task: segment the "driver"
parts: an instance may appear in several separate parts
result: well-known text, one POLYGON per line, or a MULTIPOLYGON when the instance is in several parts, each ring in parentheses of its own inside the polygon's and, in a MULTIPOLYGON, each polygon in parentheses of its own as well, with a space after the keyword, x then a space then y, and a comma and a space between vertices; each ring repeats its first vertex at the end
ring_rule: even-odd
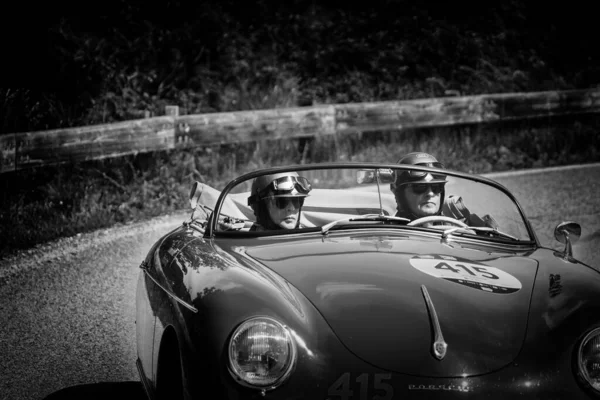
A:
MULTIPOLYGON (((403 217, 412 220, 423 217, 442 214, 442 206, 445 196, 446 175, 440 174, 436 174, 420 171, 406 170, 402 171, 398 170, 396 173, 395 182, 391 183, 390 187, 395 196, 397 207, 396 217, 403 217)), ((398 161, 399 164, 419 165, 427 167, 444 168, 443 165, 432 156, 426 153, 415 152, 407 154, 398 161)))
POLYGON ((300 222, 301 210, 305 199, 312 188, 310 183, 306 178, 298 176, 296 172, 281 173, 262 176, 255 179, 252 184, 250 197, 248 199, 248 204, 252 209, 258 222, 250 228, 250 231, 272 230, 283 229, 295 229, 303 227, 300 222))
MULTIPOLYGON (((453 218, 465 223, 470 226, 479 227, 488 227, 497 228, 497 222, 490 216, 486 214, 483 218, 470 212, 463 203, 462 197, 450 195, 446 198, 445 187, 447 182, 446 175, 414 170, 397 170, 396 178, 390 187, 395 196, 397 207, 396 217, 403 217, 412 220, 429 216, 444 216, 453 218)), ((419 152, 412 152, 399 159, 398 164, 405 164, 444 169, 444 165, 433 156, 427 153, 419 152)))

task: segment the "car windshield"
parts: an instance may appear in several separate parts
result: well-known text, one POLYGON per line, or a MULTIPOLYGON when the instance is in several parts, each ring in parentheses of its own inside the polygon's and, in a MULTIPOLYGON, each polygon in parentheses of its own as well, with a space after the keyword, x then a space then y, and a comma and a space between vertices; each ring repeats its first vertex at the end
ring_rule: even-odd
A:
POLYGON ((218 219, 212 219, 212 228, 215 234, 227 232, 250 232, 254 234, 281 234, 318 231, 325 235, 337 230, 382 227, 393 229, 427 229, 441 231, 444 237, 469 235, 507 241, 532 241, 525 219, 512 197, 503 187, 485 179, 437 168, 363 164, 350 167, 346 164, 338 166, 299 166, 289 169, 278 168, 245 175, 229 184, 221 194, 211 196, 212 201, 203 201, 208 208, 219 212, 218 219))

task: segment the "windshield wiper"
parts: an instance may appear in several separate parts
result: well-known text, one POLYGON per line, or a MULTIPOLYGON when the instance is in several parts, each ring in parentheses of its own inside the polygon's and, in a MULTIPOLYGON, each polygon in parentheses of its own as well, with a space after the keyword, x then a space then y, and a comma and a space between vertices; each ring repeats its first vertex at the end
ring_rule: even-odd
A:
POLYGON ((330 229, 339 223, 345 222, 362 221, 393 221, 410 222, 410 219, 399 217, 377 214, 367 214, 354 217, 348 217, 337 220, 324 225, 320 228, 323 235, 327 234, 330 229))
POLYGON ((450 235, 458 232, 463 233, 473 233, 468 231, 485 232, 490 233, 499 237, 519 241, 518 238, 494 228, 488 227, 473 227, 470 226, 466 227, 453 227, 446 230, 442 233, 442 239, 446 239, 450 235))

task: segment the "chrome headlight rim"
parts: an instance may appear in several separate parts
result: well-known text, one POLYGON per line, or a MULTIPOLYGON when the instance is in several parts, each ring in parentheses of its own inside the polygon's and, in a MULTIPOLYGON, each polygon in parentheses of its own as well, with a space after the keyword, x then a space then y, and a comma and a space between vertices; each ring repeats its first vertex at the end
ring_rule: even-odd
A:
POLYGON ((228 359, 227 363, 229 372, 235 381, 242 386, 263 391, 269 391, 280 387, 290 376, 295 368, 298 356, 297 347, 290 328, 286 325, 274 318, 269 316, 257 315, 249 318, 240 323, 232 333, 228 341, 227 355, 228 359), (247 381, 237 372, 233 362, 233 341, 238 335, 251 326, 259 322, 264 322, 272 324, 278 327, 285 333, 286 341, 289 345, 289 349, 290 353, 288 359, 288 366, 284 371, 274 382, 264 385, 255 384, 247 381))
POLYGON ((600 387, 595 388, 592 382, 591 378, 587 372, 583 364, 583 353, 585 345, 595 336, 600 336, 600 326, 592 329, 586 334, 583 337, 579 342, 577 349, 577 357, 576 362, 577 370, 577 374, 582 382, 588 390, 592 391, 595 395, 600 395, 600 387))

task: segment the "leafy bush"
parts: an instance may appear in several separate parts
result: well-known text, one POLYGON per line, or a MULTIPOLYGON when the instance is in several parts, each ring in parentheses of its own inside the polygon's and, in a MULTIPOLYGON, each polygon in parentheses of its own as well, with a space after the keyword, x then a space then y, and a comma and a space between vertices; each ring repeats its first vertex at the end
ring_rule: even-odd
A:
POLYGON ((0 91, 1 132, 35 130, 117 121, 161 114, 165 104, 176 104, 192 113, 293 106, 297 104, 354 102, 442 96, 447 93, 474 94, 588 87, 599 83, 600 58, 593 41, 583 39, 593 30, 593 12, 587 17, 584 4, 567 9, 546 5, 543 15, 534 4, 514 0, 495 5, 467 0, 459 4, 447 3, 430 6, 414 0, 375 0, 367 2, 250 0, 242 3, 231 0, 210 0, 199 2, 168 0, 158 3, 116 0, 105 2, 97 9, 79 13, 72 11, 59 18, 47 17, 48 44, 45 71, 47 81, 55 82, 54 89, 46 91, 0 91))

